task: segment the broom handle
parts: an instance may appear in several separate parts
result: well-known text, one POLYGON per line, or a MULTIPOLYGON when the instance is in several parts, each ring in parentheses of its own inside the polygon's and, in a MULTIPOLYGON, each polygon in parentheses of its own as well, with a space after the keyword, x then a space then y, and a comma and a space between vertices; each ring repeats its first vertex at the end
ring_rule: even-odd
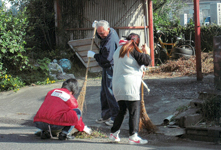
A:
MULTIPOLYGON (((91 43, 90 50, 92 51, 93 44, 95 37, 96 30, 96 26, 95 25, 93 35, 91 43)), ((85 80, 87 80, 88 71, 90 62, 90 57, 88 57, 87 68, 86 69, 85 80)))
POLYGON ((148 46, 150 44, 146 43, 148 42, 147 34, 146 23, 145 14, 143 17, 144 21, 144 25, 145 37, 145 42, 148 46))
POLYGON ((141 87, 141 92, 142 98, 141 96, 142 103, 144 100, 144 84, 142 82, 141 87))

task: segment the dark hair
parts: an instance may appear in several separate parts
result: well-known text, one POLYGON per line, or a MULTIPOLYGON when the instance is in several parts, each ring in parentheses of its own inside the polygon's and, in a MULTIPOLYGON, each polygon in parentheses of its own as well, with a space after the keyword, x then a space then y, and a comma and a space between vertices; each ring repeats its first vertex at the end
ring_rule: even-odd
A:
POLYGON ((78 93, 78 89, 79 91, 78 86, 78 81, 76 79, 72 78, 69 79, 63 82, 62 87, 62 88, 66 88, 67 89, 71 92, 72 92, 73 95, 78 93))
POLYGON ((142 53, 142 52, 138 47, 138 46, 140 42, 140 36, 138 34, 132 33, 130 35, 125 38, 129 41, 124 45, 123 45, 120 51, 119 57, 122 57, 122 59, 125 55, 126 53, 129 58, 129 52, 133 51, 135 48, 138 52, 142 53))
POLYGON ((135 33, 133 33, 129 34, 126 38, 128 40, 134 40, 134 42, 135 42, 137 46, 139 46, 140 40, 140 36, 139 35, 135 33))

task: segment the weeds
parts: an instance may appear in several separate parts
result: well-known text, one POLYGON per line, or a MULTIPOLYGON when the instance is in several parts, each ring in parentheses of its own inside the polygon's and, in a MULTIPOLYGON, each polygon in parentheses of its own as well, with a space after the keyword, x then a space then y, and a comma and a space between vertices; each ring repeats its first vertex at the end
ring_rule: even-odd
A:
POLYGON ((221 97, 220 95, 216 95, 218 96, 215 96, 208 98, 205 100, 204 101, 202 109, 204 118, 206 121, 210 121, 215 120, 215 122, 219 124, 219 123, 221 124, 220 120, 221 116, 221 100, 220 102, 221 97))

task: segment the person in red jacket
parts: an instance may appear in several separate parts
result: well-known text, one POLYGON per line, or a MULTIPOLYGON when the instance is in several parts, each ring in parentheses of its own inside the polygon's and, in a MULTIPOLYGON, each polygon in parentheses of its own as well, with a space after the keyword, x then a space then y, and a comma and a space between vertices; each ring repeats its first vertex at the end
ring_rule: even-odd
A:
POLYGON ((71 135, 71 132, 74 128, 74 130, 83 131, 89 134, 91 134, 92 130, 86 126, 85 125, 83 121, 81 116, 81 112, 78 108, 78 104, 77 101, 73 95, 75 95, 78 91, 78 83, 76 79, 71 78, 63 82, 62 87, 60 88, 54 89, 48 92, 42 104, 34 118, 34 122, 35 126, 41 130, 41 138, 44 139, 51 138, 52 133, 59 131, 59 139, 62 140, 73 138, 71 135))

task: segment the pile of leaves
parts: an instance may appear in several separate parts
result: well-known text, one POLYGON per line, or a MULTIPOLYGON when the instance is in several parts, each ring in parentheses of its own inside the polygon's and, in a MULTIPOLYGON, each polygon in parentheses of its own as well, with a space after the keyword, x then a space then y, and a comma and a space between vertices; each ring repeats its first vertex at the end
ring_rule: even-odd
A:
MULTIPOLYGON (((184 58, 180 58, 177 60, 168 60, 166 63, 159 66, 154 69, 150 70, 148 73, 148 75, 160 75, 179 76, 189 76, 194 75, 197 73, 196 70, 196 56, 193 56, 188 59, 184 58)), ((214 73, 213 52, 206 53, 202 52, 201 55, 201 61, 202 73, 205 74, 209 74, 214 73)))

